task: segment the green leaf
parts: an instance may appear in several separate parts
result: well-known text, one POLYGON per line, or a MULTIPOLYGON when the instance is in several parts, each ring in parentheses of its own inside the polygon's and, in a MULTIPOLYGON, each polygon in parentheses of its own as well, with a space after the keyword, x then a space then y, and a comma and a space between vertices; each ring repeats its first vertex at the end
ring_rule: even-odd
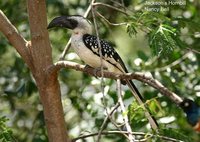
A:
POLYGON ((9 142, 13 141, 13 136, 12 135, 13 133, 11 129, 7 127, 5 123, 7 123, 5 122, 9 120, 4 116, 0 118, 0 141, 3 140, 1 141, 9 142))
POLYGON ((149 35, 149 45, 152 50, 153 54, 157 56, 162 56, 162 57, 167 55, 171 53, 172 53, 175 48, 178 48, 178 45, 176 40, 177 38, 177 34, 176 29, 168 25, 162 24, 156 29, 151 31, 149 35))
POLYGON ((137 24, 131 23, 129 24, 127 24, 126 29, 127 29, 127 33, 128 33, 130 37, 135 36, 137 34, 136 25, 137 24))
POLYGON ((128 111, 128 115, 130 122, 130 123, 132 127, 132 128, 136 129, 140 129, 145 127, 144 126, 147 124, 147 120, 145 119, 144 112, 143 108, 139 106, 138 105, 136 102, 133 102, 130 106, 129 104, 128 111))

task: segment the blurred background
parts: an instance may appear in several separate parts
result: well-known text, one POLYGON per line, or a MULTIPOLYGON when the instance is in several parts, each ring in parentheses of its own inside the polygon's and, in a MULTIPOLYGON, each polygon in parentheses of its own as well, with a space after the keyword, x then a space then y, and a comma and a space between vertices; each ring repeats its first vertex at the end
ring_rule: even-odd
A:
MULTIPOLYGON (((96 10, 108 20, 112 23, 126 23, 126 25, 116 26, 110 25, 101 17, 96 15, 100 37, 108 40, 115 48, 121 56, 130 72, 141 72, 146 73, 159 81, 170 90, 181 96, 193 99, 200 105, 200 39, 200 4, 199 0, 189 0, 185 1, 185 5, 166 5, 166 11, 155 12, 146 10, 152 8, 161 8, 158 6, 147 4, 147 0, 102 0, 97 2, 105 3, 117 8, 127 13, 127 15, 113 9, 99 5, 96 10)), ((12 46, 8 42, 1 32, 0 35, 0 135, 11 135, 15 141, 24 142, 48 142, 43 116, 43 108, 40 102, 38 91, 31 74, 29 70, 24 62, 12 46), (7 131, 3 131, 5 127, 7 131)), ((88 134, 94 132, 98 132, 106 115, 105 108, 111 108, 117 103, 116 84, 114 80, 104 79, 104 98, 101 89, 101 80, 70 69, 62 69, 59 74, 65 118, 70 137, 75 138, 82 134, 88 134)), ((200 135, 196 133, 188 123, 182 110, 168 98, 160 94, 158 91, 147 85, 138 81, 134 81, 146 100, 150 100, 149 107, 161 126, 161 135, 185 141, 197 142, 200 141, 200 135)), ((0 8, 19 31, 27 40, 31 39, 26 4, 26 0, 12 0, 6 1, 0 0, 0 8)), ((90 0, 47 0, 47 12, 48 22, 57 16, 64 15, 83 15, 90 3, 90 0)), ((123 85, 124 99, 131 125, 134 131, 149 133, 150 130, 143 112, 137 105, 135 101, 127 87, 123 85)), ((63 29, 55 29, 49 31, 49 36, 51 41, 53 58, 54 62, 58 61, 61 54, 70 37, 70 31, 63 29)), ((106 135, 102 137, 102 141, 107 142, 125 142, 124 136, 119 135, 106 135)), ((65 58, 65 59, 83 64, 71 48, 65 58)), ((122 115, 119 109, 115 114, 113 118, 118 125, 122 123, 122 115)), ((106 130, 116 130, 115 126, 109 122, 107 126, 106 130)), ((159 137, 154 137, 147 140, 150 141, 161 141, 159 137)), ((89 138, 82 141, 92 142, 96 140, 89 138)), ((89 14, 88 19, 93 23, 92 15, 89 14)), ((161 0, 158 2, 165 2, 161 0)))

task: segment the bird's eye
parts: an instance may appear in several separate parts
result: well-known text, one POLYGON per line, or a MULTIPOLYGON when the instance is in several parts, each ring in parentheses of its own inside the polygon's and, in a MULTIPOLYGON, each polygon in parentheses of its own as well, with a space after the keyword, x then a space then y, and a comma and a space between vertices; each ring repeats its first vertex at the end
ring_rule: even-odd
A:
POLYGON ((189 103, 187 102, 183 105, 186 107, 190 106, 189 105, 189 103))

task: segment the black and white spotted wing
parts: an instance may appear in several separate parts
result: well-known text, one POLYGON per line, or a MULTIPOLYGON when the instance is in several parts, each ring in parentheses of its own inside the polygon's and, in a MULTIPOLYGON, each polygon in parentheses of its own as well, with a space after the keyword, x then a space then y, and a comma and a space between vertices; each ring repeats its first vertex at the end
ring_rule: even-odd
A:
MULTIPOLYGON (((115 50, 108 42, 101 39, 100 38, 101 52, 104 60, 105 60, 116 67, 123 72, 128 72, 121 58, 115 50)), ((83 34, 83 39, 84 43, 86 46, 88 48, 95 54, 100 57, 99 49, 100 49, 98 45, 97 37, 92 35, 86 34, 84 36, 83 34)))

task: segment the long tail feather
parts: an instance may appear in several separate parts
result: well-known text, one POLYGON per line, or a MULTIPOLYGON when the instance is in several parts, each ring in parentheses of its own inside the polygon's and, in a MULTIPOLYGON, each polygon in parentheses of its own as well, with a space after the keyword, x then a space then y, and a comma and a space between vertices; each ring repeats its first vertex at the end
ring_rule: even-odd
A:
POLYGON ((134 84, 131 80, 126 80, 127 84, 129 87, 133 95, 137 101, 138 101, 139 105, 144 106, 145 115, 147 118, 153 130, 154 128, 154 130, 158 129, 158 124, 155 119, 151 114, 149 110, 143 101, 144 100, 142 96, 134 84))

